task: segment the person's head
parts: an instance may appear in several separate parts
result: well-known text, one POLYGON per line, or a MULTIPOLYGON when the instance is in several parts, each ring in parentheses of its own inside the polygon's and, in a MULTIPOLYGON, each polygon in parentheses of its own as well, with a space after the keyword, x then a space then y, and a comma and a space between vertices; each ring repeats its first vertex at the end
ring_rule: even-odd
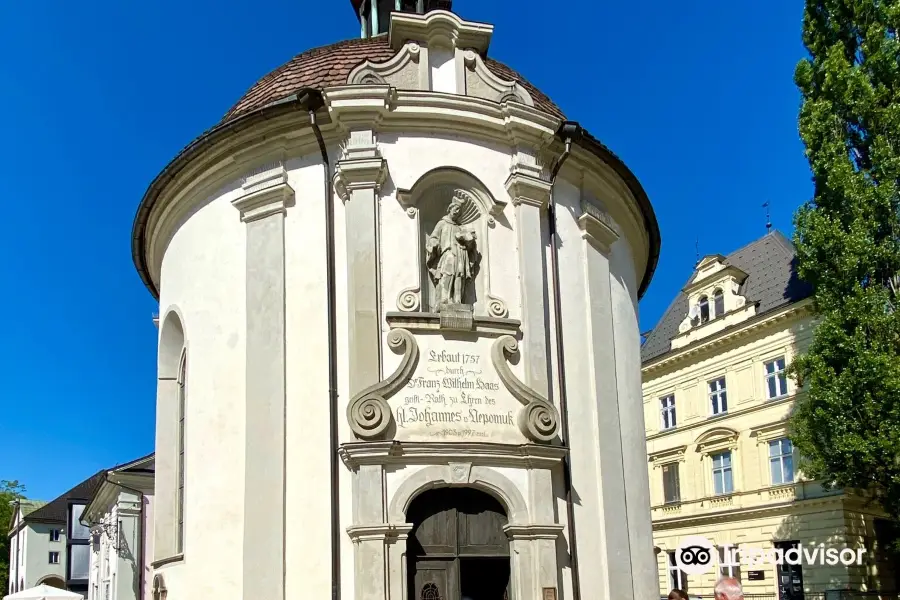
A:
POLYGON ((673 589, 668 595, 667 600, 690 600, 686 592, 680 589, 673 589))
POLYGON ((457 220, 461 212, 462 208, 463 201, 455 197, 451 202, 448 208, 448 214, 454 221, 457 220))
POLYGON ((737 579, 730 577, 724 577, 718 581, 714 588, 715 600, 743 600, 744 597, 741 585, 737 579))

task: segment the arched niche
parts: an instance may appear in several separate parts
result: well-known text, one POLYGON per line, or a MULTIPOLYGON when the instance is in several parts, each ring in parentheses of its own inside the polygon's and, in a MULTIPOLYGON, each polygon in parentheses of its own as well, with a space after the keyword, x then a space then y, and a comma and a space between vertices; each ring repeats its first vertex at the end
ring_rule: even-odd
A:
POLYGON ((158 378, 175 380, 179 377, 186 341, 185 329, 180 311, 177 307, 170 307, 161 320, 158 354, 158 378))
POLYGON ((440 220, 446 216, 451 203, 459 203, 461 208, 457 221, 461 227, 473 231, 476 237, 477 268, 474 272, 474 283, 468 287, 462 303, 472 305, 474 314, 505 318, 508 313, 505 303, 490 293, 489 229, 495 226, 495 217, 502 213, 507 203, 496 199, 479 179, 467 171, 454 167, 440 167, 423 174, 410 189, 398 189, 397 198, 409 216, 416 219, 419 242, 417 247, 418 285, 409 289, 418 290, 420 311, 437 312, 434 284, 426 262, 426 243, 440 220))

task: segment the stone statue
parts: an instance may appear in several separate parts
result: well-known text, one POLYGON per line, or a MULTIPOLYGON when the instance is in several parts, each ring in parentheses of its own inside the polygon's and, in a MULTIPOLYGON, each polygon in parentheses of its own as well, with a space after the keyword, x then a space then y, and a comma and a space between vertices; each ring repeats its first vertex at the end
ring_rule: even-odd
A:
POLYGON ((435 289, 434 309, 440 312, 441 308, 448 305, 460 305, 465 302, 467 289, 477 274, 481 255, 477 250, 476 234, 474 230, 461 226, 459 222, 464 200, 454 197, 448 207, 447 213, 436 225, 425 243, 426 265, 435 289))

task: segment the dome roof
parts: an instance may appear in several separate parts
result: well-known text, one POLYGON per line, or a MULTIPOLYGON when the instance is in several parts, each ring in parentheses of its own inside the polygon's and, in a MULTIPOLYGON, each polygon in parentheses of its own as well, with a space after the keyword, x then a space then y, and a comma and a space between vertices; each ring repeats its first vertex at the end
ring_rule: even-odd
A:
MULTIPOLYGON (((303 88, 315 88, 322 89, 333 86, 346 85, 350 72, 357 66, 367 60, 374 62, 384 62, 395 55, 386 35, 365 39, 352 39, 305 51, 259 80, 225 115, 222 122, 226 122, 259 108, 287 97, 303 88)), ((497 61, 485 57, 484 63, 492 73, 502 79, 516 81, 529 92, 535 103, 535 107, 560 118, 564 118, 562 111, 546 96, 512 69, 497 61)))

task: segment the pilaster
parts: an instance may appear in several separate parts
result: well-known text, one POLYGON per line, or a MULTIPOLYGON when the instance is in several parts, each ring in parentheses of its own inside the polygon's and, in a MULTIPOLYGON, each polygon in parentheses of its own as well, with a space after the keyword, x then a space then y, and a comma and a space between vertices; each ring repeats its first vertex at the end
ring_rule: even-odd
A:
POLYGON ((518 243, 519 273, 521 293, 525 383, 544 397, 549 397, 549 346, 546 309, 549 305, 544 249, 549 238, 545 211, 550 197, 551 184, 540 178, 540 170, 534 165, 519 164, 506 181, 506 187, 514 205, 518 243))
POLYGON ((386 161, 380 157, 375 143, 374 132, 370 130, 355 130, 350 133, 349 142, 342 159, 336 164, 336 189, 345 201, 349 322, 349 367, 351 396, 380 380, 381 332, 379 285, 379 217, 378 194, 387 174, 386 161))
POLYGON ((287 173, 282 163, 263 168, 245 179, 242 186, 243 194, 232 202, 246 225, 246 403, 245 506, 252 507, 244 512, 243 578, 244 597, 264 597, 276 600, 284 598, 285 552, 285 385, 285 236, 284 221, 287 208, 293 203, 295 193, 287 181, 287 173))
POLYGON ((598 212, 585 210, 587 202, 581 202, 584 213, 576 220, 583 239, 584 277, 587 304, 585 330, 589 360, 587 368, 592 402, 584 409, 591 426, 579 427, 578 442, 581 452, 573 448, 572 455, 574 486, 585 499, 583 510, 575 513, 580 555, 604 557, 601 568, 579 562, 583 592, 603 599, 605 588, 615 597, 623 590, 631 590, 633 586, 626 509, 626 487, 623 463, 622 433, 617 394, 617 354, 615 346, 608 256, 609 246, 616 237, 615 232, 598 218, 598 212), (586 458, 579 458, 582 451, 586 458))

